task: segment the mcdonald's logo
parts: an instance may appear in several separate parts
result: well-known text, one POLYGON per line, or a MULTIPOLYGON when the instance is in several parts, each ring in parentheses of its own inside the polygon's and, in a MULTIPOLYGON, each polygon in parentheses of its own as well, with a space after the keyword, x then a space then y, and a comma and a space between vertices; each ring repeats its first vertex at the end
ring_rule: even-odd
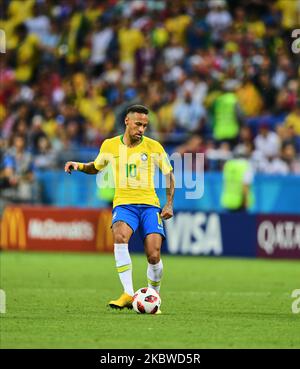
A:
POLYGON ((1 223, 0 232, 1 230, 0 239, 0 246, 3 248, 11 248, 15 247, 24 250, 26 247, 26 232, 25 221, 23 212, 21 208, 13 207, 6 207, 4 211, 1 223))
POLYGON ((96 249, 99 251, 113 251, 113 236, 111 228, 112 218, 111 212, 109 211, 101 211, 99 215, 97 227, 96 240, 96 249))

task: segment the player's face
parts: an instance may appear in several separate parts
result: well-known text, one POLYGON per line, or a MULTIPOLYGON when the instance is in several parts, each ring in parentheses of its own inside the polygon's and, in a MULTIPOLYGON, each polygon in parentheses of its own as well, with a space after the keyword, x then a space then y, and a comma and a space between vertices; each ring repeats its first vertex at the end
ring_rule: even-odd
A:
POLYGON ((148 115, 143 113, 139 113, 135 112, 136 113, 130 113, 126 116, 125 120, 126 128, 130 137, 134 140, 140 140, 144 134, 147 128, 148 124, 148 115))

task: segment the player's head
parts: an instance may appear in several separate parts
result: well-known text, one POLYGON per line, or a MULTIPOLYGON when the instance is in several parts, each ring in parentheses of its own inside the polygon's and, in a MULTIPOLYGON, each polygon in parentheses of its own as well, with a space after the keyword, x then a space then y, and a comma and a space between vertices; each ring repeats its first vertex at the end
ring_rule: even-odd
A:
POLYGON ((125 121, 126 129, 130 137, 134 140, 140 140, 144 134, 149 122, 148 115, 148 110, 145 106, 141 105, 132 105, 127 108, 125 121))

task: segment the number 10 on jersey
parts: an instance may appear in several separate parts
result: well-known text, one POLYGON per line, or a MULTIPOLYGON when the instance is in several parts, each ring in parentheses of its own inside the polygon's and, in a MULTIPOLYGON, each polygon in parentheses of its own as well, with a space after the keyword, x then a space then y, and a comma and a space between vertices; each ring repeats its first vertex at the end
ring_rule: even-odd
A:
POLYGON ((136 164, 126 164, 126 177, 136 177, 137 171, 136 164))

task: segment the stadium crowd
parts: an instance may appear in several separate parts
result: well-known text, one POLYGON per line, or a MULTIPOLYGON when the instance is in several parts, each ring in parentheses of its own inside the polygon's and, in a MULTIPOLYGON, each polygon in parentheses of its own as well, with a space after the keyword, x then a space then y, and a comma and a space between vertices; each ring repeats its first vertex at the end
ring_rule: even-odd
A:
POLYGON ((25 200, 28 187, 34 183, 34 170, 58 168, 68 159, 80 159, 86 149, 97 149, 105 138, 122 132, 125 109, 132 103, 141 103, 150 109, 150 125, 148 135, 162 142, 169 152, 205 152, 205 170, 220 170, 227 159, 239 154, 250 159, 256 172, 275 174, 300 174, 300 70, 299 55, 292 52, 292 30, 300 26, 300 1, 280 0, 269 1, 257 0, 226 1, 222 0, 195 1, 183 0, 146 0, 132 1, 62 0, 58 1, 38 0, 5 0, 0 26, 6 32, 6 53, 1 55, 0 113, 1 129, 0 142, 1 186, 10 189, 22 183, 23 188, 19 195, 25 200))

